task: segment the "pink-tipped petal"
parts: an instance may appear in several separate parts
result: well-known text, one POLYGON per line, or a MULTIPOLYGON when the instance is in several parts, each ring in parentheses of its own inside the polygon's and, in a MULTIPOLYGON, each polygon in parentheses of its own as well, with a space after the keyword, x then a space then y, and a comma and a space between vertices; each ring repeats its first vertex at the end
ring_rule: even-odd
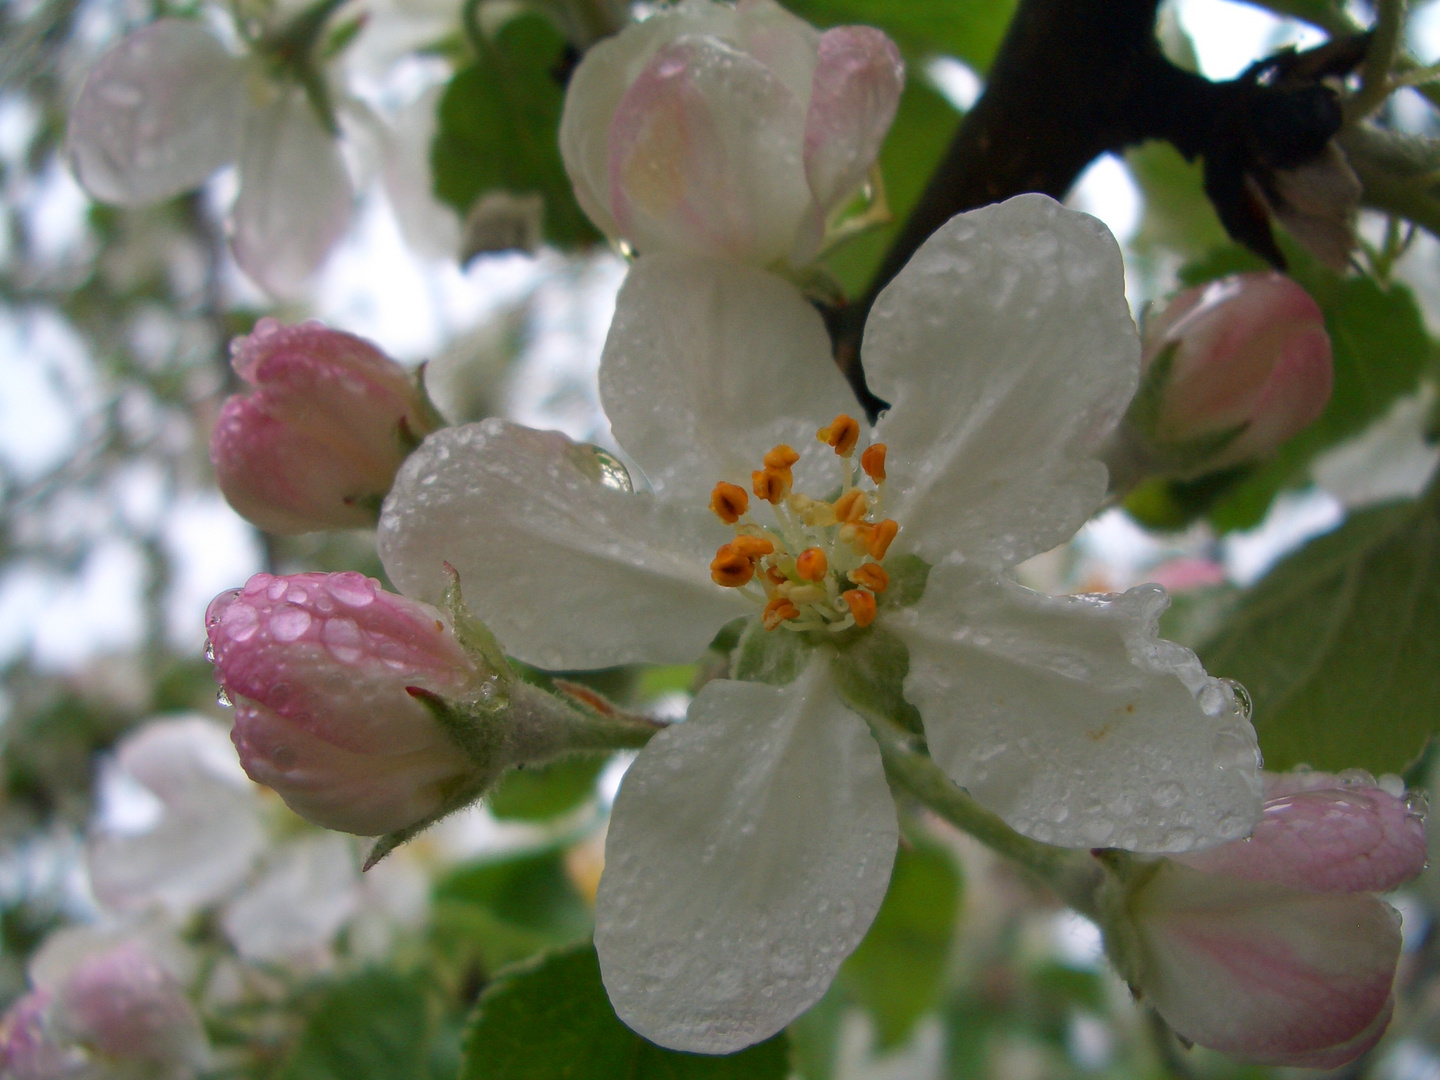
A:
POLYGON ((805 119, 801 103, 762 63, 714 37, 683 37, 657 52, 625 93, 611 121, 609 167, 611 204, 619 229, 641 252, 666 250, 718 256, 765 264, 787 253, 810 199, 795 152, 802 145, 805 119))
POLYGON ((167 1070, 179 1066, 200 1067, 209 1053, 199 1017, 177 981, 137 943, 128 942, 84 959, 56 991, 55 1026, 80 1043, 115 1061, 151 1065, 157 1075, 173 1075, 167 1070))
POLYGON ((867 27, 840 27, 824 32, 819 43, 819 61, 815 69, 805 129, 804 157, 806 176, 817 205, 827 212, 858 188, 874 163, 896 112, 904 82, 904 65, 896 46, 880 31, 867 27))
POLYGON ((1206 873, 1257 882, 1270 882, 1309 892, 1349 893, 1389 891, 1419 874, 1426 862, 1426 840, 1423 820, 1408 809, 1404 802, 1377 788, 1354 787, 1304 791, 1268 798, 1252 837, 1181 857, 1177 860, 1206 873))

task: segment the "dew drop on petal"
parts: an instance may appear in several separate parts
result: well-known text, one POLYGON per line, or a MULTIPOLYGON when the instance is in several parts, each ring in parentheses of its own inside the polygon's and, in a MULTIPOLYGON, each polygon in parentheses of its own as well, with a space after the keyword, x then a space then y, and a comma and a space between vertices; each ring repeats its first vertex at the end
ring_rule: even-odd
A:
POLYGON ((1253 700, 1249 692, 1242 684, 1235 680, 1227 678, 1223 678, 1219 680, 1230 692, 1233 697, 1233 705, 1234 711, 1248 721, 1253 717, 1253 700))
POLYGON ((283 642, 293 642, 303 636, 309 628, 312 620, 310 615, 302 609, 288 604, 284 604, 276 608, 269 616, 268 624, 270 632, 276 640, 283 642))
POLYGON ((207 636, 204 646, 203 654, 206 661, 213 664, 215 661, 216 656, 213 642, 207 636))
POLYGON ((222 707, 228 708, 233 706, 233 701, 225 687, 221 686, 217 691, 216 698, 218 704, 222 707))

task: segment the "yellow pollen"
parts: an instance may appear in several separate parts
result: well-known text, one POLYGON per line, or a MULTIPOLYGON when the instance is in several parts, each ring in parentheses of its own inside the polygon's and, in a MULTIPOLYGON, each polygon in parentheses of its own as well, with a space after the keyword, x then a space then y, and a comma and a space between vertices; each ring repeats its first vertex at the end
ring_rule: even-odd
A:
POLYGON ((814 582, 822 581, 828 572, 828 560, 824 551, 817 547, 810 547, 803 551, 796 559, 796 573, 803 580, 814 582))
POLYGON ((839 456, 848 457, 853 451, 858 441, 860 430, 858 422, 849 416, 842 414, 835 417, 829 426, 817 430, 817 438, 832 447, 839 456))
POLYGON ((887 448, 885 443, 875 443, 862 452, 860 462, 862 470, 877 484, 884 482, 886 478, 885 467, 887 448))
POLYGON ((856 589, 843 592, 842 597, 849 608, 857 627, 864 627, 873 622, 876 616, 876 602, 873 595, 863 589, 856 589))
POLYGON ((867 540, 866 549, 873 559, 882 560, 899 531, 899 523, 892 519, 885 519, 877 524, 870 530, 867 540))
POLYGON ((833 512, 836 520, 848 523, 855 523, 861 521, 869 509, 869 499, 866 493, 857 488, 853 488, 840 496, 833 505, 833 512))
POLYGON ((735 524, 748 510, 749 497, 742 487, 722 481, 716 484, 711 495, 710 508, 725 524, 735 524))
POLYGON ((726 546, 738 554, 752 560, 774 553, 774 545, 770 540, 760 537, 742 534, 737 536, 731 543, 726 546))
POLYGON ((768 602, 762 614, 762 624, 766 630, 774 630, 783 621, 799 617, 799 610, 792 602, 782 596, 777 596, 768 602))
POLYGON ((858 585, 864 586, 875 593, 883 592, 889 585, 889 574, 877 563, 866 563, 852 570, 848 575, 849 579, 858 585))
POLYGON ((814 527, 824 527, 836 524, 836 516, 830 504, 809 497, 801 493, 792 493, 786 500, 789 507, 806 525, 814 527))
POLYGON ((754 566, 751 560, 733 549, 732 545, 727 544, 720 547, 710 566, 712 579, 715 583, 724 587, 735 588, 743 586, 751 580, 754 574, 754 566))
POLYGON ((779 504, 789 492, 792 481, 792 476, 789 469, 780 469, 766 468, 752 473, 752 488, 757 497, 773 504, 779 504))
POLYGON ((766 453, 763 459, 764 466, 768 468, 781 469, 788 469, 800 460, 800 454, 787 444, 779 444, 766 453))

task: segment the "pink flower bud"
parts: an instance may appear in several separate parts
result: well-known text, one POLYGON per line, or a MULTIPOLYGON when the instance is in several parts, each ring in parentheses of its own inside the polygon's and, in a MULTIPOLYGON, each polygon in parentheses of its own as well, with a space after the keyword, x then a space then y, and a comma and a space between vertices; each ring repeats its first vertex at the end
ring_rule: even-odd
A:
POLYGON ((1140 995, 1184 1038, 1251 1062, 1331 1069, 1353 1059, 1381 1038, 1393 1006, 1391 989, 1401 944, 1399 916, 1373 893, 1393 888, 1422 871, 1426 856, 1423 820, 1405 802, 1369 784, 1348 784, 1322 774, 1307 774, 1298 782, 1289 777, 1271 778, 1261 820, 1250 838, 1166 860, 1141 875, 1128 902, 1129 926, 1119 952, 1133 954, 1120 963, 1140 995))
POLYGON ((134 1075, 161 1078, 189 1078, 206 1065, 210 1053, 198 1014, 177 981, 136 942, 129 941, 82 958, 55 986, 38 989, 20 1000, 0 1023, 0 1074, 10 1080, 56 1080, 84 1076, 134 1075))
POLYGON ((783 259, 800 266, 818 254, 828 216, 856 194, 874 163, 896 109, 903 84, 903 64, 896 46, 877 29, 844 26, 821 33, 769 0, 741 0, 736 6, 700 0, 664 9, 590 49, 570 81, 561 128, 562 155, 582 206, 604 232, 645 252, 672 251, 729 258, 764 265, 783 259))
POLYGON ((272 319, 261 319, 252 334, 232 341, 232 363, 238 374, 255 388, 250 394, 230 397, 224 404, 211 439, 210 454, 221 490, 238 512, 268 532, 283 533, 372 525, 396 472, 412 447, 434 428, 428 406, 405 370, 367 341, 314 323, 285 326, 272 319))
POLYGON ((440 811, 450 793, 476 768, 429 711, 406 690, 416 686, 453 701, 483 697, 489 685, 456 640, 447 618, 437 609, 382 590, 377 581, 352 573, 253 576, 244 588, 217 596, 206 613, 210 647, 219 680, 237 710, 232 738, 250 778, 275 789, 293 810, 325 827, 367 836, 402 830, 440 811))
POLYGON ((1331 345, 1318 304, 1294 281, 1276 273, 1247 273, 1216 280, 1182 293, 1145 328, 1144 364, 1148 377, 1160 380, 1157 407, 1146 417, 1132 409, 1130 421, 1163 458, 1178 456, 1181 472, 1210 471, 1268 455, 1320 416, 1329 398, 1332 384, 1331 345), (1150 371, 1158 363, 1168 367, 1150 371))

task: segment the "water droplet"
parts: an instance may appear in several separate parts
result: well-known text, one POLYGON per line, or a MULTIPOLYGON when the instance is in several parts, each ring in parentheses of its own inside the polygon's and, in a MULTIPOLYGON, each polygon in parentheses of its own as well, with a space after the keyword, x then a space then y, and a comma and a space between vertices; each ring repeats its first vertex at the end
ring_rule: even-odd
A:
POLYGON ((204 647, 204 657, 207 662, 214 663, 216 656, 213 643, 207 636, 204 647))
POLYGON ((1374 776, 1364 769, 1354 768, 1341 771, 1337 777, 1344 785, 1362 787, 1377 787, 1374 776))
POLYGON ((222 707, 228 708, 233 706, 233 701, 225 687, 221 686, 218 690, 216 696, 217 703, 222 707))
POLYGON ((1237 681, 1229 678, 1223 678, 1219 680, 1230 692, 1233 698, 1233 708, 1236 714, 1241 716, 1247 721, 1251 719, 1253 714, 1253 700, 1247 689, 1237 681))
POLYGON ((1423 790, 1415 789, 1406 794, 1403 801, 1407 811, 1410 815, 1423 820, 1429 813, 1429 804, 1427 795, 1423 790))
POLYGON ((1163 808, 1174 807, 1184 795, 1184 789, 1179 783, 1171 781, 1162 783, 1155 788, 1152 796, 1155 803, 1163 808))
POLYGON ((312 620, 308 612, 289 604, 282 604, 271 613, 268 622, 270 632, 276 640, 283 642, 294 642, 305 634, 309 628, 312 620))

